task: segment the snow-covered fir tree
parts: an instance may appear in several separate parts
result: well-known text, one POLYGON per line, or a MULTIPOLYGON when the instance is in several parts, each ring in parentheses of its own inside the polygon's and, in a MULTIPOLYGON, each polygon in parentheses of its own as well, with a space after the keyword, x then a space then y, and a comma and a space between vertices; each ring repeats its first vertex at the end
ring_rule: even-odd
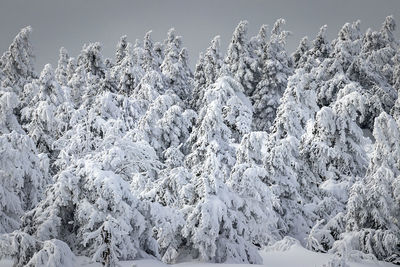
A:
POLYGON ((204 99, 204 94, 208 87, 216 81, 220 74, 220 70, 223 63, 221 54, 220 49, 220 37, 216 36, 211 42, 211 44, 204 54, 200 54, 199 61, 196 65, 194 76, 194 87, 193 94, 191 102, 191 106, 194 110, 198 110, 203 104, 204 99))
POLYGON ((344 246, 349 250, 354 250, 373 255, 379 259, 399 263, 399 249, 398 245, 400 237, 400 226, 396 217, 399 213, 399 200, 398 193, 400 189, 400 145, 399 141, 400 133, 399 126, 391 116, 383 112, 380 116, 376 118, 373 133, 375 140, 374 148, 367 173, 364 179, 359 181, 352 187, 347 205, 347 212, 345 216, 345 233, 341 236, 341 240, 337 241, 333 246, 333 250, 337 250, 344 246))
POLYGON ((59 58, 57 67, 55 71, 55 75, 58 82, 63 86, 67 86, 69 80, 68 73, 68 65, 70 58, 68 54, 68 51, 63 47, 61 48, 60 49, 59 58))
POLYGON ((34 57, 31 44, 30 37, 32 30, 33 29, 29 26, 22 29, 19 33, 14 39, 9 48, 0 58, 0 68, 3 72, 4 78, 2 81, 2 86, 5 87, 11 86, 18 93, 22 90, 25 83, 36 77, 34 69, 34 57))
POLYGON ((251 94, 251 98, 254 109, 253 129, 261 131, 269 131, 270 126, 271 127, 276 115, 276 111, 280 103, 280 100, 287 85, 287 80, 291 73, 291 60, 287 55, 285 49, 286 36, 288 35, 288 31, 283 31, 282 28, 285 22, 282 18, 276 21, 272 30, 269 42, 264 45, 261 57, 261 76, 257 85, 251 94))
POLYGON ((271 187, 273 192, 280 200, 280 208, 275 210, 279 213, 279 224, 280 234, 293 236, 303 242, 307 232, 308 232, 315 218, 310 209, 302 208, 312 202, 313 198, 317 191, 317 184, 312 175, 303 175, 303 180, 299 178, 301 173, 307 173, 307 166, 302 160, 299 153, 299 149, 301 136, 305 133, 307 122, 314 117, 318 109, 316 101, 315 85, 311 81, 311 75, 306 73, 305 69, 298 69, 294 75, 290 77, 287 88, 282 98, 282 103, 278 109, 276 118, 271 133, 268 138, 266 148, 266 153, 263 161, 268 174, 264 178, 264 182, 271 187))
POLYGON ((243 85, 244 89, 244 93, 250 97, 255 87, 256 81, 255 73, 257 72, 258 65, 256 59, 252 57, 249 47, 249 43, 247 35, 248 21, 241 21, 235 29, 225 57, 224 62, 230 72, 237 81, 243 85))
POLYGON ((167 85, 173 90, 175 94, 179 96, 184 102, 189 101, 189 96, 191 95, 193 83, 192 73, 188 65, 188 56, 186 48, 182 48, 182 43, 181 36, 177 36, 175 30, 173 28, 168 31, 168 35, 165 41, 166 48, 165 49, 165 57, 161 65, 161 69, 164 76, 165 76, 167 85))

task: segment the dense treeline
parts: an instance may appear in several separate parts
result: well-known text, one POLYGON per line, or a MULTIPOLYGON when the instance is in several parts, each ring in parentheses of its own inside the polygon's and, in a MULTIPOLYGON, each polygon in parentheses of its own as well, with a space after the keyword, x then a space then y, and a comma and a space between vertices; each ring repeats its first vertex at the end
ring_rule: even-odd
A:
POLYGON ((141 42, 129 43, 126 36, 120 38, 114 59, 103 59, 99 42, 87 44, 75 59, 62 47, 56 69, 47 64, 39 75, 34 70, 29 27, 22 29, 0 60, 0 234, 0 256, 15 258, 15 266, 74 266, 74 255, 85 255, 110 267, 120 261, 152 256, 170 264, 188 256, 206 261, 260 263, 259 249, 290 235, 312 250, 339 254, 338 267, 349 257, 368 257, 400 264, 400 88, 400 56, 399 43, 394 36, 395 23, 392 17, 387 17, 379 31, 360 32, 360 22, 346 23, 332 42, 326 38, 327 27, 323 25, 312 42, 305 37, 291 56, 284 47, 288 33, 283 19, 277 20, 270 31, 264 24, 256 36, 248 38, 246 21, 241 21, 234 31, 225 56, 221 54, 219 36, 215 37, 205 52, 201 53, 193 73, 188 64, 188 54, 175 30, 171 29, 163 42, 154 42, 149 31, 141 42))

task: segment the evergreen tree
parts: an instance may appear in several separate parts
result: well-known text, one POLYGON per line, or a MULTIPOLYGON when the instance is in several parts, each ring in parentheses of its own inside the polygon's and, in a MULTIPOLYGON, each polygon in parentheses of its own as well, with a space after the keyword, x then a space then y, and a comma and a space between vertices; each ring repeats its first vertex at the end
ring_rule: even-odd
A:
POLYGON ((357 124, 358 116, 363 116, 364 106, 363 108, 364 100, 360 94, 354 92, 343 97, 334 104, 333 108, 323 107, 316 115, 315 122, 310 124, 305 135, 302 140, 301 149, 302 156, 313 172, 323 184, 320 185, 320 188, 328 190, 340 201, 344 204, 347 202, 345 191, 349 190, 356 177, 364 176, 368 160, 364 147, 368 144, 368 140, 364 137, 362 131, 357 124), (334 193, 340 193, 338 196, 334 193))
POLYGON ((33 29, 29 26, 22 29, 14 39, 8 50, 4 53, 0 59, 0 69, 2 70, 4 77, 2 81, 2 86, 5 87, 12 86, 14 89, 17 94, 22 90, 25 83, 36 77, 34 69, 34 57, 31 44, 30 37, 32 30, 33 29))
POLYGON ((69 80, 68 77, 68 67, 69 59, 68 51, 63 47, 61 47, 60 50, 58 65, 56 70, 55 73, 56 78, 59 84, 63 86, 67 86, 69 80))
POLYGON ((158 257, 157 246, 156 242, 153 238, 148 219, 142 214, 146 214, 146 206, 134 196, 130 190, 129 180, 137 174, 144 176, 146 172, 153 172, 159 167, 153 150, 144 142, 132 142, 132 136, 128 135, 121 137, 110 133, 100 149, 79 159, 56 175, 55 182, 46 192, 46 198, 34 209, 24 216, 24 231, 41 240, 47 240, 57 238, 66 242, 72 249, 97 261, 111 263, 117 260, 130 260, 150 254, 158 257))
POLYGON ((285 92, 282 99, 282 103, 278 109, 276 118, 270 134, 267 141, 266 150, 266 154, 264 158, 264 165, 268 174, 263 181, 272 188, 273 193, 280 199, 280 208, 275 210, 279 213, 278 228, 282 236, 289 235, 298 238, 301 242, 309 230, 315 219, 315 215, 311 212, 309 208, 303 208, 310 204, 317 194, 316 183, 314 176, 310 174, 305 163, 301 159, 299 152, 300 139, 306 129, 307 122, 314 117, 318 109, 316 102, 315 85, 311 81, 311 75, 306 73, 304 69, 298 69, 288 82, 288 87, 285 92))
POLYGON ((329 41, 327 39, 327 25, 323 25, 320 29, 315 39, 313 40, 311 49, 309 51, 309 56, 314 59, 316 64, 317 64, 321 63, 324 59, 328 57, 331 51, 331 45, 329 41))
POLYGON ((0 135, 11 133, 13 131, 19 133, 23 133, 22 128, 15 113, 16 108, 19 106, 18 96, 15 94, 11 88, 2 88, 0 85, 0 135))
MULTIPOLYGON (((268 42, 268 32, 267 34, 268 29, 268 25, 263 24, 260 28, 258 34, 250 39, 249 44, 249 49, 251 54, 252 52, 253 56, 253 57, 257 58, 258 62, 258 64, 261 64, 262 57, 266 46, 267 46, 268 42)), ((260 75, 260 74, 257 75, 258 79, 260 75)))
POLYGON ((291 55, 293 62, 293 67, 296 69, 303 66, 304 62, 307 58, 306 54, 307 55, 310 48, 308 38, 307 36, 302 38, 297 48, 293 54, 291 55))
POLYGON ((141 82, 144 76, 144 71, 140 65, 136 61, 135 63, 133 52, 130 43, 128 46, 125 56, 120 63, 111 69, 111 75, 117 82, 119 92, 127 96, 135 95, 135 90, 141 82))
POLYGON ((192 182, 195 186, 195 202, 185 212, 186 223, 183 229, 183 236, 189 240, 193 248, 201 259, 209 261, 222 262, 228 261, 258 263, 261 259, 252 243, 251 229, 247 225, 246 220, 258 220, 254 218, 246 218, 245 212, 249 203, 245 201, 225 184, 235 162, 234 150, 229 142, 232 132, 225 118, 223 103, 230 103, 229 98, 235 97, 233 89, 239 87, 231 87, 236 83, 231 77, 220 77, 214 85, 208 89, 205 95, 207 105, 202 108, 196 125, 188 141, 191 151, 187 157, 185 163, 192 171, 194 175, 192 182))
POLYGON ((37 151, 32 141, 27 135, 18 133, 14 131, 0 136, 1 157, 0 166, 0 205, 1 209, 0 230, 1 233, 10 232, 16 229, 20 226, 20 217, 27 211, 33 208, 41 199, 46 185, 50 182, 47 172, 46 163, 42 163, 37 151))
POLYGON ((181 37, 176 35, 175 31, 173 28, 168 31, 168 35, 165 44, 166 45, 165 52, 165 57, 161 66, 161 70, 166 79, 166 83, 169 88, 185 102, 189 100, 192 90, 193 83, 191 70, 188 65, 188 57, 186 49, 182 48, 182 44, 181 37))
POLYGON ((207 50, 204 55, 200 54, 199 62, 196 65, 194 76, 194 84, 193 97, 191 101, 191 107, 195 110, 199 110, 203 103, 204 93, 210 85, 216 81, 219 76, 222 63, 222 59, 220 51, 220 37, 216 36, 211 42, 211 46, 207 50))
POLYGON ((161 65, 162 59, 159 54, 155 51, 154 43, 151 37, 151 31, 148 31, 144 37, 143 46, 145 52, 143 64, 143 69, 147 72, 154 70, 156 71, 160 71, 160 69, 159 69, 161 65))
POLYGON ((353 81, 359 82, 364 89, 364 94, 366 98, 367 106, 367 112, 365 119, 362 123, 362 127, 368 128, 372 130, 373 126, 374 120, 383 110, 388 114, 394 105, 397 98, 397 93, 392 85, 394 61, 393 60, 398 48, 398 43, 393 37, 393 33, 396 27, 393 17, 389 16, 385 20, 380 31, 373 31, 369 29, 363 37, 361 52, 358 57, 350 66, 347 71, 348 77, 353 81))
POLYGON ((309 236, 308 247, 314 250, 326 252, 331 248, 333 243, 339 236, 343 229, 343 213, 345 211, 350 189, 354 182, 365 175, 368 159, 365 149, 369 144, 369 140, 363 136, 363 132, 357 123, 365 113, 365 100, 357 91, 343 95, 332 107, 324 107, 317 113, 315 121, 308 127, 307 132, 302 139, 301 152, 305 162, 315 176, 318 184, 320 202, 316 203, 315 212, 318 216, 320 221, 317 222, 309 236))
POLYGON ((254 112, 253 129, 261 131, 268 131, 272 124, 275 118, 277 109, 280 103, 280 100, 287 85, 287 80, 292 71, 290 66, 291 62, 290 58, 286 55, 285 46, 285 40, 288 33, 280 28, 286 23, 283 19, 278 19, 274 25, 269 42, 265 45, 261 60, 262 60, 262 68, 260 80, 251 95, 251 99, 254 107, 254 112))
POLYGON ((383 112, 380 116, 375 119, 374 131, 373 133, 376 141, 367 173, 365 178, 356 183, 352 188, 347 206, 347 212, 345 216, 346 226, 346 231, 341 240, 335 243, 334 250, 337 250, 344 245, 349 249, 358 250, 364 253, 373 254, 380 260, 399 262, 400 253, 398 245, 400 237, 400 226, 396 217, 399 213, 399 198, 398 196, 400 181, 400 148, 399 141, 400 135, 399 126, 391 116, 383 112))
POLYGON ((129 44, 127 40, 127 36, 125 35, 123 35, 120 39, 119 43, 118 41, 115 57, 116 63, 116 65, 122 64, 121 63, 124 59, 126 56, 128 52, 128 46, 129 44))
POLYGON ((244 88, 244 92, 247 96, 251 96, 253 92, 255 85, 256 78, 254 75, 257 70, 257 60, 252 57, 249 48, 249 44, 247 38, 247 29, 248 21, 241 21, 235 29, 225 57, 224 62, 228 70, 233 76, 244 88))
POLYGON ((0 258, 13 258, 14 262, 14 266, 18 267, 27 266, 31 267, 36 266, 61 266, 72 267, 76 265, 76 260, 74 255, 66 244, 62 241, 53 239, 48 241, 42 242, 21 231, 14 231, 14 232, 0 237, 0 258))
POLYGON ((38 153, 34 144, 31 139, 24 132, 18 121, 14 111, 18 105, 18 98, 11 88, 7 90, 0 87, 0 180, 0 233, 10 232, 18 228, 20 224, 20 217, 26 211, 34 207, 41 198, 44 191, 45 187, 49 182, 48 169, 48 164, 46 156, 38 153))
POLYGON ((32 87, 36 87, 39 89, 32 89, 37 93, 24 109, 21 110, 22 116, 23 126, 38 148, 39 152, 48 153, 53 153, 53 142, 58 138, 57 134, 59 133, 58 126, 58 119, 56 116, 57 108, 62 105, 65 100, 63 92, 57 81, 53 70, 50 64, 47 64, 44 68, 38 80, 32 83, 32 87))

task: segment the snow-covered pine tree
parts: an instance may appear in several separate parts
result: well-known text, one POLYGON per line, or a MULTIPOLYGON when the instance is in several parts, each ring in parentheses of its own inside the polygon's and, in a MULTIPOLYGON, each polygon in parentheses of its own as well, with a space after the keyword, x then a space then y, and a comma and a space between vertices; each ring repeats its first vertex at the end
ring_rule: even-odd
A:
POLYGON ((354 60, 356 56, 358 56, 361 51, 362 39, 362 35, 360 29, 360 22, 359 20, 352 23, 345 23, 338 33, 338 37, 332 41, 332 48, 331 55, 338 63, 341 67, 344 72, 348 71, 347 70, 354 60))
POLYGON ((115 57, 115 61, 116 65, 121 64, 125 57, 128 53, 128 46, 129 44, 127 40, 127 36, 126 35, 122 35, 117 45, 116 50, 115 57))
POLYGON ((302 67, 305 62, 304 62, 307 58, 306 56, 310 48, 310 46, 307 35, 306 36, 302 38, 298 46, 295 51, 291 55, 293 63, 293 67, 296 69, 302 67))
POLYGON ((280 208, 276 210, 280 218, 278 227, 282 236, 289 235, 298 238, 298 240, 303 241, 313 222, 315 216, 306 207, 312 200, 316 191, 316 183, 313 179, 313 175, 304 175, 305 181, 300 179, 300 173, 307 173, 306 165, 302 162, 299 152, 300 139, 306 129, 307 122, 314 117, 318 109, 316 102, 315 85, 311 79, 311 75, 301 68, 296 70, 294 75, 289 78, 288 86, 282 98, 282 103, 278 109, 276 118, 270 134, 267 141, 264 163, 268 175, 264 178, 264 182, 271 187, 273 192, 280 200, 280 208))
POLYGON ((338 201, 345 205, 347 201, 347 192, 358 177, 364 176, 367 166, 368 159, 364 147, 369 144, 369 140, 363 136, 362 129, 357 125, 357 121, 360 121, 359 117, 364 115, 364 99, 359 93, 354 92, 344 96, 335 103, 332 108, 328 107, 324 107, 316 113, 315 121, 308 126, 306 134, 303 136, 301 144, 301 154, 305 163, 309 165, 311 170, 322 183, 319 187, 324 190, 335 196, 338 201))
POLYGON ((18 96, 14 93, 12 88, 4 88, 0 86, 0 135, 11 133, 13 131, 20 133, 24 133, 15 113, 16 109, 19 105, 18 96))
POLYGON ((199 110, 203 104, 203 100, 204 94, 208 87, 216 81, 220 74, 220 70, 223 62, 220 50, 220 38, 221 37, 217 36, 211 41, 211 45, 207 49, 204 55, 200 54, 199 60, 196 66, 194 74, 194 88, 191 103, 191 108, 195 110, 199 110))
POLYGON ((361 126, 372 130, 375 118, 383 111, 389 113, 397 98, 397 91, 392 87, 393 68, 394 64, 393 60, 398 48, 398 43, 393 37, 393 33, 396 27, 393 17, 389 16, 385 20, 380 31, 373 31, 369 28, 363 38, 362 46, 360 55, 354 61, 347 70, 347 75, 351 80, 359 83, 364 89, 364 94, 366 98, 367 110, 365 121, 362 122, 361 126))
POLYGON ((90 43, 86 45, 84 45, 82 50, 79 56, 78 57, 77 63, 77 67, 80 68, 84 69, 85 73, 89 74, 103 78, 105 75, 105 67, 102 55, 101 54, 101 50, 102 48, 100 43, 96 42, 97 43, 90 43))
POLYGON ((60 50, 59 54, 59 58, 57 67, 55 71, 55 76, 57 80, 58 83, 62 86, 67 86, 69 80, 68 79, 68 65, 70 57, 69 58, 68 51, 63 47, 61 47, 60 50))
MULTIPOLYGON (((164 153, 163 157, 166 158, 165 163, 165 168, 158 173, 158 179, 150 181, 147 185, 135 191, 142 200, 151 201, 149 208, 148 217, 153 225, 153 235, 156 239, 159 246, 159 251, 162 261, 168 263, 175 263, 179 256, 187 252, 190 248, 183 237, 181 232, 185 222, 183 214, 185 210, 193 204, 195 200, 194 187, 192 183, 192 175, 187 168, 183 166, 184 155, 181 151, 181 146, 177 147, 170 147, 164 153)), ((133 188, 137 188, 136 184, 133 188)))
POLYGON ((184 211, 186 223, 183 229, 183 236, 188 239, 196 256, 206 261, 223 262, 244 262, 257 263, 261 260, 256 248, 252 243, 251 231, 246 222, 250 220, 243 212, 249 203, 245 201, 225 184, 235 162, 234 147, 231 145, 233 130, 242 128, 249 129, 251 121, 251 112, 241 87, 232 77, 224 76, 219 78, 215 84, 211 85, 205 94, 206 103, 201 110, 195 127, 187 143, 190 149, 190 153, 185 160, 185 165, 192 170, 194 189, 194 203, 184 211), (240 115, 244 110, 244 116, 234 116, 235 120, 231 121, 230 104, 235 104, 240 115), (239 99, 238 94, 242 95, 239 99))
POLYGON ((77 254, 92 257, 96 261, 111 263, 115 260, 130 260, 150 254, 158 257, 158 250, 156 241, 152 236, 149 220, 144 216, 148 211, 147 206, 136 198, 130 190, 130 180, 135 176, 139 175, 147 179, 160 167, 155 153, 149 145, 144 142, 132 142, 132 134, 120 135, 108 131, 103 144, 97 151, 82 157, 71 164, 56 175, 54 184, 47 190, 45 199, 31 211, 24 216, 24 231, 42 241, 57 238, 66 242, 77 254))
MULTIPOLYGON (((252 108, 250 100, 244 95, 244 90, 240 83, 239 83, 230 76, 224 75, 217 79, 215 83, 210 85, 206 92, 207 95, 204 95, 204 108, 209 103, 217 99, 221 105, 221 109, 223 114, 224 124, 229 127, 231 134, 232 142, 239 143, 244 134, 251 132, 252 108)), ((192 145, 197 136, 193 136, 193 140, 189 141, 192 145)))
POLYGON ((67 78, 68 82, 67 86, 69 86, 69 82, 73 76, 75 72, 76 66, 76 62, 75 58, 71 57, 70 57, 67 64, 67 78))
POLYGON ((59 240, 54 239, 42 242, 27 234, 21 231, 15 231, 12 233, 0 236, 0 258, 8 258, 10 257, 15 261, 13 266, 18 267, 28 266, 26 267, 45 266, 59 266, 72 267, 76 266, 76 260, 75 256, 71 251, 67 244, 59 240))
POLYGON ((101 52, 101 44, 97 42, 95 43, 85 44, 78 58, 75 73, 71 81, 70 80, 72 89, 71 94, 76 106, 78 106, 83 103, 86 105, 92 105, 96 95, 100 94, 105 91, 116 92, 117 83, 115 78, 110 71, 105 65, 101 52))
POLYGON ((167 87, 172 90, 177 95, 185 102, 189 101, 191 95, 193 84, 193 75, 188 65, 188 57, 187 53, 186 48, 182 48, 182 43, 181 36, 177 36, 175 31, 173 28, 168 31, 168 35, 165 44, 165 56, 163 61, 161 65, 161 70, 166 80, 167 87))
POLYGON ((369 143, 369 139, 363 136, 363 132, 357 123, 365 112, 365 101, 361 94, 357 92, 346 94, 336 101, 332 108, 328 107, 323 107, 316 115, 315 121, 309 125, 306 133, 302 139, 300 152, 303 160, 308 166, 316 180, 319 192, 317 195, 319 199, 315 204, 314 213, 318 215, 318 221, 311 232, 308 238, 308 247, 314 250, 326 252, 330 249, 333 243, 339 236, 343 226, 343 214, 347 202, 350 189, 354 182, 365 175, 368 159, 365 148, 369 143))
POLYGON ((151 35, 152 31, 148 31, 145 35, 143 42, 143 48, 145 52, 144 57, 142 68, 143 68, 145 72, 148 72, 153 70, 156 71, 160 71, 160 67, 162 62, 162 59, 155 49, 153 39, 152 41, 151 35))
POLYGON ((166 90, 165 85, 163 81, 163 75, 158 72, 153 70, 145 73, 145 74, 141 79, 139 84, 134 89, 132 93, 132 97, 136 98, 138 101, 142 100, 146 106, 148 108, 159 96, 164 94, 166 90))
POLYGON ((228 188, 237 194, 243 201, 241 209, 245 218, 245 223, 248 227, 248 231, 246 239, 251 241, 254 245, 261 247, 272 244, 275 241, 280 238, 277 225, 278 221, 278 217, 275 210, 279 208, 279 201, 273 193, 270 187, 262 181, 267 175, 267 171, 262 165, 262 156, 263 152, 261 147, 266 140, 266 132, 253 132, 244 136, 236 152, 237 161, 231 172, 230 176, 226 181, 228 188))
POLYGON ((135 90, 140 84, 145 74, 143 68, 139 64, 139 63, 135 61, 133 53, 131 44, 128 44, 127 51, 125 56, 119 64, 114 66, 111 70, 112 76, 117 82, 118 89, 120 94, 123 94, 127 96, 131 96, 135 94, 135 90))
POLYGON ((253 58, 249 50, 249 43, 247 37, 247 33, 248 21, 241 21, 235 29, 224 60, 227 69, 239 83, 243 86, 245 95, 251 96, 256 84, 256 80, 255 73, 257 72, 258 64, 257 60, 253 58))
POLYGON ((332 251, 340 250, 344 245, 349 251, 354 250, 373 255, 380 260, 391 261, 396 263, 400 263, 400 251, 398 246, 400 238, 400 225, 396 217, 400 213, 398 193, 400 189, 400 142, 399 144, 400 133, 399 126, 391 116, 383 112, 380 116, 376 118, 373 133, 375 140, 374 148, 369 166, 365 178, 354 184, 351 190, 349 200, 347 204, 347 212, 345 216, 345 233, 341 234, 341 239, 334 244, 332 251))
POLYGON ((36 78, 36 74, 34 70, 34 57, 31 44, 30 37, 32 30, 33 29, 29 26, 22 29, 14 39, 9 48, 0 58, 0 68, 2 71, 4 76, 2 82, 2 87, 7 87, 9 86, 13 88, 18 95, 21 92, 25 83, 30 81, 32 78, 36 78))
POLYGON ((282 18, 276 21, 272 30, 269 42, 263 47, 263 51, 261 59, 261 76, 257 85, 252 93, 250 98, 254 108, 254 112, 253 129, 261 131, 269 131, 276 115, 276 111, 280 103, 280 99, 282 96, 287 85, 287 79, 292 74, 291 61, 290 57, 286 53, 285 48, 286 38, 289 32, 281 30, 285 22, 282 18))
MULTIPOLYGON (((257 58, 258 62, 258 64, 260 64, 262 59, 262 55, 264 52, 264 50, 268 43, 268 25, 263 24, 260 28, 258 33, 257 35, 250 38, 249 45, 249 50, 251 54, 252 52, 253 57, 257 58)), ((259 78, 260 74, 255 75, 259 78)))
POLYGON ((34 207, 42 197, 45 187, 49 182, 46 163, 41 161, 41 157, 45 161, 46 157, 39 156, 34 144, 27 135, 18 133, 14 131, 8 134, 4 134, 0 136, 1 157, 0 168, 1 208, 0 232, 9 232, 16 229, 20 223, 20 217, 28 210, 34 207))
POLYGON ((51 65, 47 64, 41 73, 39 79, 33 81, 31 89, 36 93, 26 107, 21 110, 21 117, 23 126, 36 145, 39 152, 48 154, 52 159, 53 157, 49 155, 53 152, 53 142, 59 137, 58 120, 56 116, 57 108, 64 103, 65 99, 63 91, 57 81, 51 65))
MULTIPOLYGON (((183 235, 191 244, 196 256, 205 261, 222 262, 242 262, 259 263, 261 260, 256 248, 248 238, 247 234, 251 231, 245 223, 245 217, 241 209, 243 202, 237 195, 230 191, 224 182, 229 167, 224 165, 223 157, 233 157, 226 155, 230 151, 223 151, 224 147, 216 141, 214 140, 201 150, 205 160, 200 166, 194 166, 195 177, 193 183, 195 183, 195 199, 197 200, 191 208, 187 208, 185 212, 186 222, 183 229, 183 235)), ((212 103, 207 107, 211 112, 215 112, 219 108, 212 103)), ((229 131, 225 125, 224 129, 214 129, 219 131, 222 130, 220 134, 224 135, 229 131)), ((214 115, 209 113, 202 124, 204 125, 214 115)), ((189 160, 195 155, 189 155, 189 160)), ((221 118, 218 123, 222 123, 221 118)))
POLYGON ((329 54, 331 51, 331 45, 327 38, 327 25, 323 25, 320 29, 315 39, 313 40, 311 49, 309 51, 309 56, 316 62, 313 64, 320 64, 326 58, 328 58, 329 54))
POLYGON ((47 157, 43 154, 39 154, 32 140, 24 132, 19 124, 14 111, 18 105, 18 98, 11 88, 7 90, 0 87, 0 161, 0 233, 10 232, 18 228, 20 224, 20 217, 26 211, 34 207, 41 198, 44 191, 45 187, 49 182, 47 157))
POLYGON ((359 27, 359 20, 351 24, 347 22, 341 29, 338 34, 338 37, 332 41, 331 48, 331 52, 328 58, 326 58, 312 70, 315 74, 315 79, 318 84, 317 91, 318 103, 321 107, 329 105, 336 101, 338 92, 351 82, 345 73, 351 64, 352 64, 359 54, 361 49, 361 35, 359 27))
POLYGON ((76 111, 72 111, 69 117, 69 122, 67 126, 67 130, 63 134, 54 144, 55 149, 60 151, 59 155, 55 163, 57 168, 64 169, 76 160, 95 151, 100 147, 104 145, 104 138, 109 134, 123 134, 134 128, 139 120, 146 111, 135 99, 131 99, 123 95, 109 92, 104 92, 96 96, 92 105, 89 106, 83 105, 76 111))

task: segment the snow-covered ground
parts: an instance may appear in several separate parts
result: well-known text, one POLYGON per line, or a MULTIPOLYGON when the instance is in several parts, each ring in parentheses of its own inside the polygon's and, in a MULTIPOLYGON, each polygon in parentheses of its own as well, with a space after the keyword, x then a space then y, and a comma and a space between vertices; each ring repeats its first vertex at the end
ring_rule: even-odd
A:
MULTIPOLYGON (((260 266, 277 267, 321 267, 329 262, 334 256, 330 254, 326 254, 313 252, 306 249, 299 244, 295 244, 283 251, 272 250, 260 252, 263 259, 263 264, 260 266)), ((184 262, 172 265, 168 265, 156 260, 137 260, 135 261, 126 261, 120 262, 120 267, 164 267, 168 266, 181 267, 244 267, 259 266, 261 265, 239 264, 221 264, 197 262, 184 262)), ((363 260, 358 262, 346 262, 351 267, 395 267, 396 265, 384 262, 374 261, 376 262, 363 260)), ((78 266, 87 267, 101 267, 101 263, 92 263, 90 259, 86 257, 78 257, 78 266)), ((12 261, 8 260, 4 260, 0 262, 0 267, 12 267, 12 261)))
MULTIPOLYGON (((274 267, 321 267, 335 256, 331 254, 316 253, 306 249, 299 244, 295 244, 285 251, 264 251, 260 253, 263 259, 263 266, 274 267)), ((197 262, 184 262, 173 265, 175 267, 245 267, 256 266, 249 264, 221 264, 197 262)), ((169 265, 155 260, 138 260, 136 261, 128 261, 120 263, 121 267, 164 267, 169 265)), ((349 267, 395 267, 396 265, 384 262, 361 261, 359 262, 348 262, 349 267)), ((81 263, 81 266, 90 267, 101 267, 101 264, 91 263, 89 259, 84 257, 79 257, 78 261, 81 263)))

